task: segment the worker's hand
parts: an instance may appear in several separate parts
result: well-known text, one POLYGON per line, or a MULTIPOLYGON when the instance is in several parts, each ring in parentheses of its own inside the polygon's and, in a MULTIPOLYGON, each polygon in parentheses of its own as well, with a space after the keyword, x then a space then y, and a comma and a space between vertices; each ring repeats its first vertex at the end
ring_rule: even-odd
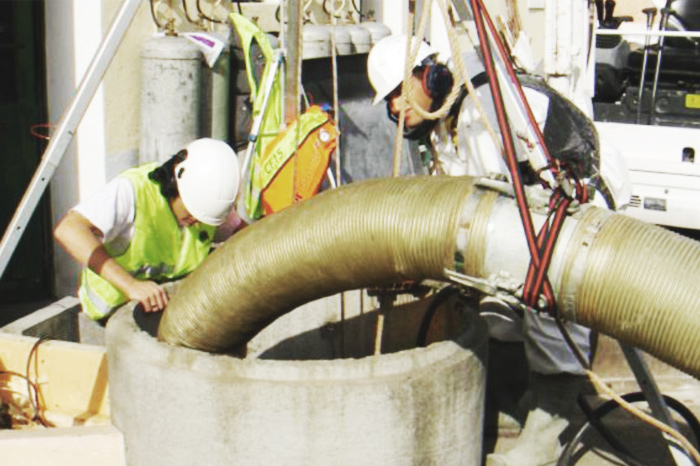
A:
POLYGON ((145 312, 153 312, 162 311, 167 306, 169 299, 167 292, 159 285, 152 281, 144 281, 134 280, 127 291, 129 299, 136 300, 140 302, 145 312))

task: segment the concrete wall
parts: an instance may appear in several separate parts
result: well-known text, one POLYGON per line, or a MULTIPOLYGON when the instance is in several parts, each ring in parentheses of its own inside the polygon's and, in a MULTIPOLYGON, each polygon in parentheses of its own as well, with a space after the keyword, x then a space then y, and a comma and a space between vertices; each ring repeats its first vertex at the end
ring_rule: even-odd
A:
MULTIPOLYGON (((71 2, 46 2, 47 92, 49 121, 57 123, 70 102, 73 91, 77 85, 76 74, 74 70, 75 61, 73 49, 73 23, 71 2)), ((55 173, 50 186, 52 219, 54 225, 78 199, 78 189, 76 175, 75 145, 73 142, 69 147, 55 173)), ((58 248, 54 248, 54 293, 60 296, 73 293, 73 283, 78 271, 78 267, 67 254, 58 248)))
MULTIPOLYGON (((139 144, 141 69, 140 55, 143 43, 156 31, 148 6, 149 1, 143 1, 104 78, 105 106, 104 122, 105 132, 105 149, 107 156, 106 170, 108 180, 124 169, 137 164, 137 151, 139 144)), ((103 25, 107 28, 123 0, 103 0, 103 25)))
MULTIPOLYGON (((10 333, 0 332, 0 400, 10 406, 22 408, 32 415, 35 411, 31 408, 27 388, 27 382, 23 377, 12 374, 20 374, 29 378, 38 388, 39 411, 45 420, 50 424, 57 427, 65 427, 91 425, 106 425, 110 422, 107 361, 104 347, 53 340, 49 341, 10 333)), ((37 422, 33 427, 41 427, 37 422)), ((20 428, 12 423, 15 429, 20 428)))
POLYGON ((3 409, 3 428, 0 432, 0 447, 3 465, 22 466, 52 465, 57 466, 122 466, 126 465, 123 434, 110 424, 106 359, 105 348, 62 341, 48 341, 7 333, 4 327, 0 333, 0 397, 3 409), (35 415, 34 405, 29 401, 28 383, 25 376, 37 387, 36 403, 43 419, 52 428, 47 428, 37 422, 27 420, 35 415), (8 414, 12 417, 12 428, 6 425, 8 414))

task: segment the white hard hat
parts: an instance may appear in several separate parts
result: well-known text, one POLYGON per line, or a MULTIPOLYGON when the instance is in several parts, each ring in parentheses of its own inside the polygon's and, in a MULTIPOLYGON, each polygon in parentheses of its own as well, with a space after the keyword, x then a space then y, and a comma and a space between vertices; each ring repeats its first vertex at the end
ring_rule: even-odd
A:
MULTIPOLYGON (((376 95, 373 101, 373 105, 378 104, 404 80, 405 72, 407 36, 402 34, 388 36, 382 39, 373 46, 369 53, 367 65, 369 80, 375 91, 376 95)), ((422 40, 413 66, 419 66, 426 58, 439 52, 422 40)), ((416 37, 412 37, 411 45, 415 46, 416 37)))
POLYGON ((175 175, 180 196, 185 207, 192 216, 200 222, 208 225, 217 226, 223 223, 227 217, 236 198, 239 187, 240 177, 240 172, 237 158, 232 148, 224 141, 206 138, 193 141, 186 146, 187 158, 175 167, 175 175))

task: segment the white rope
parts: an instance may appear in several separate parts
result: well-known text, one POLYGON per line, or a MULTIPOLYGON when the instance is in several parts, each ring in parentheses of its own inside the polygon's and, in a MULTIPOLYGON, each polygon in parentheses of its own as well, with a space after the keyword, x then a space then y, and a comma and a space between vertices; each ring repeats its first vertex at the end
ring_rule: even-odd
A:
MULTIPOLYGON (((337 9, 331 14, 332 32, 331 42, 332 56, 333 98, 333 104, 335 121, 338 128, 340 124, 340 115, 338 93, 337 53, 337 14, 340 9, 344 9, 345 5, 345 1, 343 0, 339 9, 337 9)), ((335 131, 336 147, 334 152, 335 172, 335 177, 336 185, 338 186, 342 184, 341 174, 340 147, 340 131, 335 131)))
POLYGON ((401 93, 399 103, 400 108, 392 160, 392 177, 400 176, 401 159, 403 146, 403 134, 405 118, 405 107, 404 102, 408 102, 407 98, 410 85, 410 79, 417 54, 429 14, 429 8, 432 0, 425 0, 423 4, 423 13, 420 18, 419 31, 419 36, 414 45, 410 43, 413 36, 414 15, 410 10, 408 20, 409 30, 407 36, 406 58, 404 72, 404 78, 401 84, 401 93))
MULTIPOLYGON (((410 77, 420 44, 423 38, 427 20, 430 16, 430 5, 433 0, 426 0, 423 4, 420 22, 413 50, 407 57, 406 66, 400 101, 399 129, 394 147, 394 168, 392 172, 393 176, 398 176, 400 169, 400 161, 397 161, 397 153, 402 150, 398 140, 403 138, 403 124, 405 120, 405 104, 410 106, 417 114, 426 119, 439 119, 448 114, 461 92, 461 85, 465 85, 478 113, 481 121, 501 154, 503 153, 501 139, 491 123, 471 81, 468 77, 469 73, 463 59, 456 31, 450 20, 450 14, 445 0, 438 0, 441 11, 448 35, 449 42, 456 69, 455 84, 451 92, 441 107, 432 113, 421 108, 412 97, 412 93, 415 89, 411 83, 410 77), (408 87, 404 84, 408 82, 408 87)), ((409 18, 409 30, 413 24, 413 18, 409 18)), ((409 31, 410 38, 413 31, 409 31)))
MULTIPOLYGON (((468 90, 468 94, 475 106, 479 114, 480 119, 485 128, 489 133, 499 151, 503 153, 501 139, 491 123, 471 81, 468 77, 471 76, 467 68, 462 55, 458 37, 455 29, 451 22, 447 5, 445 0, 438 0, 446 28, 453 58, 459 79, 456 80, 456 84, 453 88, 453 92, 459 89, 460 85, 464 84, 468 90)), ((451 93, 444 105, 439 109, 434 112, 426 112, 412 101, 409 102, 414 110, 421 116, 427 119, 435 119, 444 117, 449 111, 454 102, 449 100, 453 97, 451 93)))

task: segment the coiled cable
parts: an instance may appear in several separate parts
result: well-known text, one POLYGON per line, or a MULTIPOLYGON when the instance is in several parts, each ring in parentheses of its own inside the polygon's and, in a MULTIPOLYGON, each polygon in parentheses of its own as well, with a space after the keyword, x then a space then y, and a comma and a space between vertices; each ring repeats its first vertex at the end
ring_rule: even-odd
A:
MULTIPOLYGON (((584 436, 592 427, 596 429, 610 446, 614 449, 619 458, 632 466, 640 466, 646 464, 637 458, 619 441, 609 431, 601 422, 603 418, 621 406, 615 399, 609 400, 593 410, 583 397, 579 397, 578 403, 588 419, 578 430, 565 447, 557 462, 557 466, 568 466, 572 464, 576 447, 581 443, 584 436)), ((700 442, 700 423, 688 407, 676 399, 667 395, 662 395, 667 407, 681 416, 693 434, 696 445, 700 442)), ((633 392, 620 396, 625 402, 632 403, 646 401, 643 392, 633 392)))

